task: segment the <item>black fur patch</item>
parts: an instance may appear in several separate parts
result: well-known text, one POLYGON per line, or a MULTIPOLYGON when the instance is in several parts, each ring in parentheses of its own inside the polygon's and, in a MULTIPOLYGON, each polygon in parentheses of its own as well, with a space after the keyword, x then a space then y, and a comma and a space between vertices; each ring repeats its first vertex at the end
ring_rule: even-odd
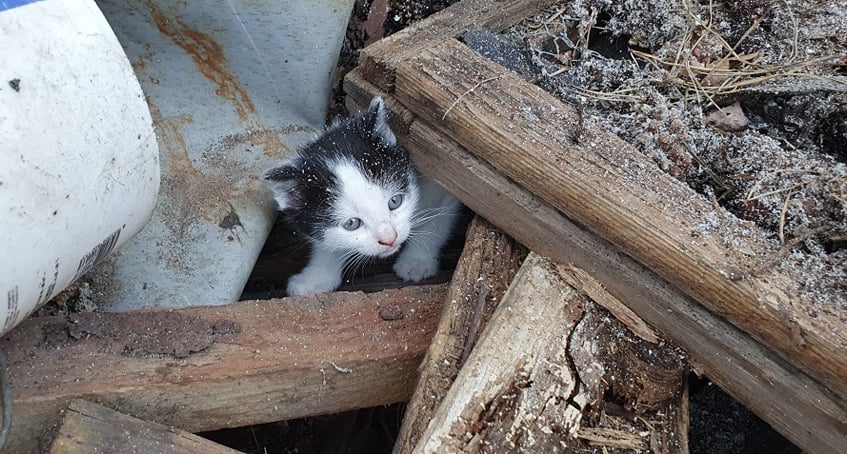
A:
POLYGON ((337 162, 344 161, 356 164, 370 181, 383 186, 393 185, 405 190, 415 177, 408 155, 404 150, 392 143, 388 143, 377 130, 380 109, 384 109, 381 103, 372 103, 369 108, 332 126, 315 140, 298 151, 295 157, 284 165, 270 170, 263 177, 270 182, 282 182, 287 190, 288 205, 280 212, 295 229, 313 239, 321 239, 323 231, 331 224, 338 222, 333 216, 334 204, 341 185, 330 168, 337 162))

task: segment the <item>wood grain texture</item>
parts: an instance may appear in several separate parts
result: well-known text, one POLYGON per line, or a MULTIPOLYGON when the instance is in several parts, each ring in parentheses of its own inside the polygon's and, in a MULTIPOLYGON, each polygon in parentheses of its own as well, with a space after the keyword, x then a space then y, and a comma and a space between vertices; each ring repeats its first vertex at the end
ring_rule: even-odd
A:
POLYGON ((239 452, 196 435, 159 424, 141 420, 124 414, 103 406, 82 400, 77 399, 70 402, 49 451, 50 454, 89 454, 93 453, 162 454, 235 454, 239 452))
POLYGON ((380 88, 389 92, 393 91, 395 71, 399 64, 431 45, 445 38, 457 36, 472 26, 480 26, 496 32, 516 23, 554 2, 550 0, 464 0, 454 4, 435 14, 365 48, 360 53, 359 62, 360 68, 365 77, 380 88))
POLYGON ((530 253, 495 311, 483 334, 412 452, 476 453, 571 452, 584 444, 577 435, 583 425, 582 418, 598 408, 607 390, 628 408, 640 413, 662 409, 678 395, 688 374, 686 365, 669 345, 657 346, 636 338, 628 329, 567 283, 562 275, 567 267, 530 253))
POLYGON ((584 300, 579 293, 557 279, 555 269, 544 259, 530 253, 472 353, 453 384, 413 452, 418 453, 479 453, 492 448, 498 452, 549 452, 550 442, 557 446, 571 432, 576 432, 582 415, 581 409, 590 397, 579 392, 579 379, 568 365, 567 352, 568 340, 582 317, 584 300), (553 424, 557 429, 554 433, 548 424, 553 424), (540 432, 546 428, 547 436, 540 432))
POLYGON ((582 122, 578 111, 473 52, 453 38, 426 49, 397 68, 396 97, 404 106, 518 183, 589 230, 612 243, 717 314, 736 325, 843 397, 847 392, 847 314, 838 306, 819 307, 790 293, 792 277, 774 270, 757 277, 748 272, 777 248, 776 242, 766 240, 760 231, 745 224, 657 168, 652 161, 613 134, 582 122))
MULTIPOLYGON (((27 319, 1 340, 12 365, 9 371, 15 410, 8 452, 35 452, 47 431, 58 422, 61 410, 74 398, 84 398, 136 417, 193 432, 243 426, 392 403, 408 399, 413 389, 416 370, 435 330, 445 295, 446 285, 410 287, 370 294, 339 292, 273 300, 239 302, 224 306, 186 308, 172 311, 144 311, 126 314, 80 314, 70 321, 58 316, 27 319), (129 341, 163 328, 154 322, 161 313, 181 316, 180 327, 168 322, 165 334, 198 325, 210 327, 215 341, 204 347, 186 347, 181 355, 145 354, 129 341), (121 330, 101 328, 120 321, 121 330), (391 317, 380 316, 384 308, 390 308, 391 317)), ((168 337, 192 346, 192 340, 172 333, 168 337)))
MULTIPOLYGON (((584 269, 642 319, 673 340, 687 352, 693 365, 789 439, 808 452, 825 453, 844 451, 847 447, 847 403, 807 376, 791 364, 779 358, 740 330, 709 311, 604 240, 583 229, 548 204, 500 173, 489 164, 472 155, 455 141, 418 120, 413 120, 409 135, 398 135, 398 140, 409 152, 421 172, 447 189, 467 206, 532 250, 584 269)), ((359 80, 370 95, 358 100, 347 97, 348 105, 353 108, 369 102, 370 96, 378 93, 376 87, 359 80)))
POLYGON ((409 453, 416 445, 437 407, 441 402, 492 313, 501 300, 525 255, 525 249, 486 221, 476 217, 468 228, 465 246, 447 293, 441 318, 432 342, 420 367, 420 375, 413 395, 407 406, 400 432, 394 447, 394 453, 409 453))

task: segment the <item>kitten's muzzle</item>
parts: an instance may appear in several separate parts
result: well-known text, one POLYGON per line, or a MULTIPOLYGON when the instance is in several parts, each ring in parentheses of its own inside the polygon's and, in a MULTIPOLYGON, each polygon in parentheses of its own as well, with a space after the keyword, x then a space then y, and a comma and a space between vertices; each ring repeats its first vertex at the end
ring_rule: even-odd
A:
POLYGON ((376 228, 375 236, 379 244, 386 246, 393 246, 397 238, 397 232, 390 224, 386 223, 382 223, 376 228))

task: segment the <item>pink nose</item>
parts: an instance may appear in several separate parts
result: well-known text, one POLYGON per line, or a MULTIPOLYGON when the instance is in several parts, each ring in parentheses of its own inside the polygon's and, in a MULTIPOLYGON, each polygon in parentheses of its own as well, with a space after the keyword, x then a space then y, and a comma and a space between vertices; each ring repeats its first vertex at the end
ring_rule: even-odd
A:
POLYGON ((386 246, 393 246, 397 238, 397 234, 393 227, 389 224, 385 223, 380 225, 377 229, 376 236, 379 244, 386 246))

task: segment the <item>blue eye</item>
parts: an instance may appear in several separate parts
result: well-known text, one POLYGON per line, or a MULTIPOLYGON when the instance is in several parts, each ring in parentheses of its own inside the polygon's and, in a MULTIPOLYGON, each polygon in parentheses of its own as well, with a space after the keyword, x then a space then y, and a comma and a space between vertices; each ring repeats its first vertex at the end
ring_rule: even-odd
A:
POLYGON ((361 225, 361 220, 358 218, 353 217, 355 218, 350 218, 345 221, 342 225, 344 229, 352 231, 358 229, 361 225))
POLYGON ((390 199, 388 203, 388 207, 390 210, 394 210, 399 207, 402 203, 404 199, 404 198, 403 194, 396 194, 390 199))

